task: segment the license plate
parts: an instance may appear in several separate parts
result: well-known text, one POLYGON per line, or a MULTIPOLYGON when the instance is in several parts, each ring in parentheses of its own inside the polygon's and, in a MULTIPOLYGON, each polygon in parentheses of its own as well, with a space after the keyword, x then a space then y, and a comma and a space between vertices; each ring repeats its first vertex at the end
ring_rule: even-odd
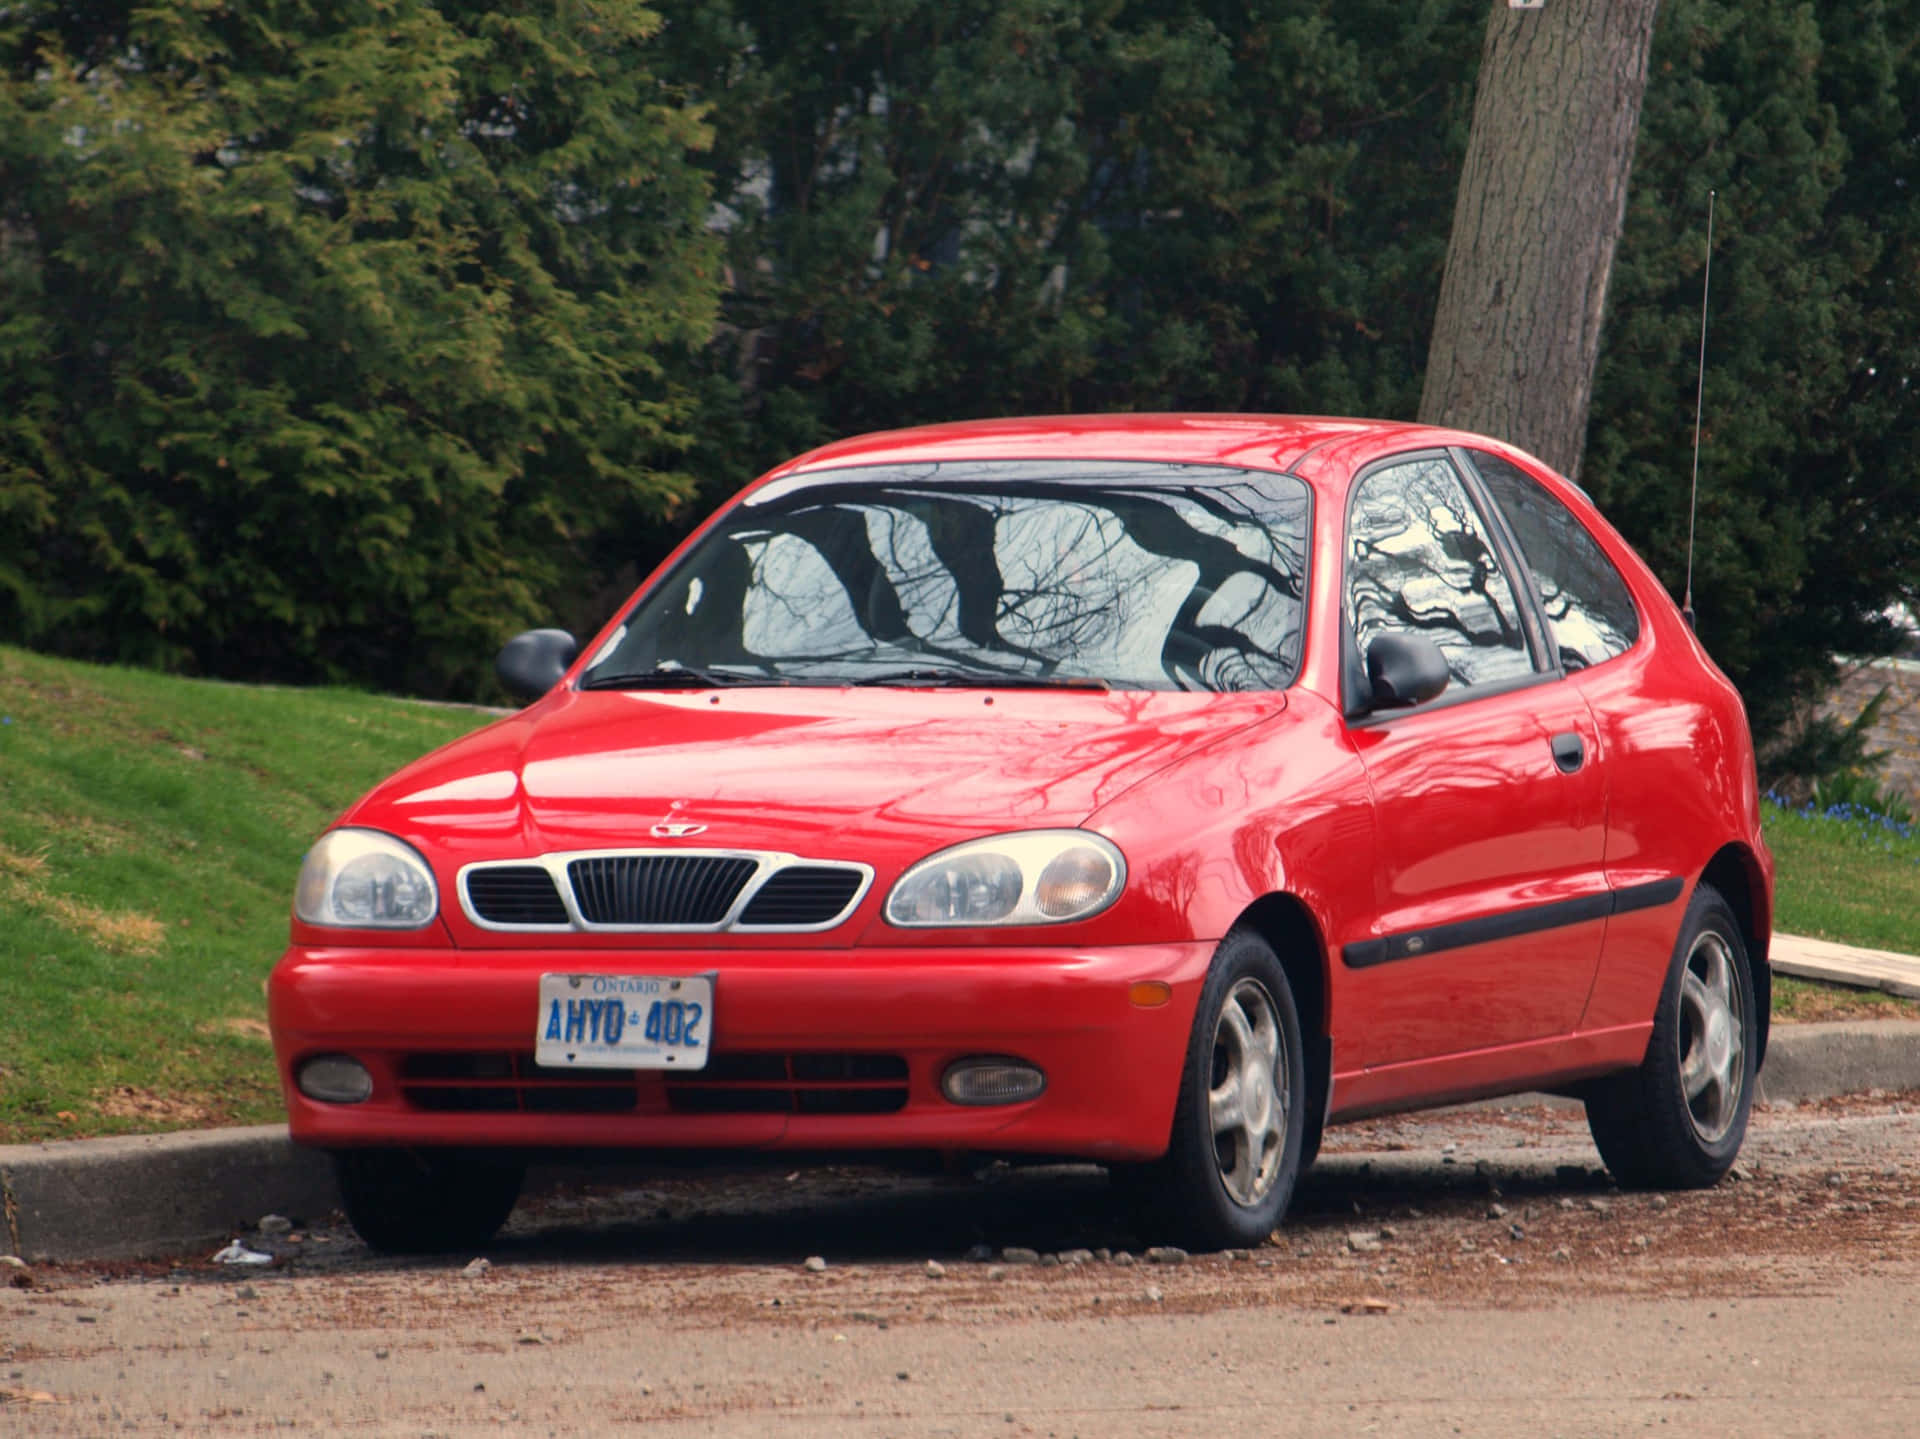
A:
POLYGON ((707 1064, 713 1020, 713 982, 711 976, 664 977, 592 974, 545 974, 540 977, 535 1059, 541 1065, 559 1067, 699 1070, 707 1064))

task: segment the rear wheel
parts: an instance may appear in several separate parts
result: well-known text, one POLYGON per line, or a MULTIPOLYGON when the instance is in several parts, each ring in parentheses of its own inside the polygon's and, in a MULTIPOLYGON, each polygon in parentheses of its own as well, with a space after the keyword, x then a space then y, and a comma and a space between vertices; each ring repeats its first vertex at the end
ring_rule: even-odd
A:
POLYGON ((1687 911, 1645 1059, 1637 1070, 1596 1082, 1585 1095, 1589 1125, 1604 1162, 1622 1184, 1644 1187, 1696 1188, 1715 1184, 1731 1167, 1744 1140, 1751 1107, 1758 1050, 1758 1024, 1751 973, 1740 927, 1722 895, 1704 883, 1697 889, 1687 911))
POLYGON ((1202 992, 1186 1057, 1168 1154, 1136 1173, 1132 1185, 1144 1225, 1152 1232, 1178 1237, 1197 1249, 1245 1246, 1261 1243, 1283 1218, 1300 1168, 1306 1091, 1300 1023, 1287 976, 1270 947, 1254 934, 1237 931, 1222 942, 1202 992))
POLYGON ((460 1154, 421 1150, 368 1149, 337 1152, 333 1159, 344 1210, 354 1229, 371 1248, 382 1253, 433 1253, 482 1247, 490 1241, 512 1211, 524 1178, 524 1167, 460 1154))

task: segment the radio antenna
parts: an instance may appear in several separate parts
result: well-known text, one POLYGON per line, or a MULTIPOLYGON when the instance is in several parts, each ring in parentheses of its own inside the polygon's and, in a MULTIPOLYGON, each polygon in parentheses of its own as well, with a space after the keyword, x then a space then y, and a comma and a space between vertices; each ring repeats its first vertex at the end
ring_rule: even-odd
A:
POLYGON ((1682 609, 1682 615, 1690 630, 1695 627, 1692 590, 1703 400, 1714 215, 1715 191, 1709 190, 1709 215, 1702 303, 1691 488, 1690 497, 1686 576, 1682 609))

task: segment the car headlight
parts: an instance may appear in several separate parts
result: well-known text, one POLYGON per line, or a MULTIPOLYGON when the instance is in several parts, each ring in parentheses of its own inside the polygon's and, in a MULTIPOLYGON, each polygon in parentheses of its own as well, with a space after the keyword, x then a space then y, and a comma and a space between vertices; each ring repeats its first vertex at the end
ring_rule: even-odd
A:
POLYGON ((1049 924, 1086 918, 1109 906, 1118 896, 1125 881, 1125 861, 1117 847, 1101 836, 1082 830, 1051 830, 1008 834, 972 841, 937 852, 912 866, 893 887, 884 910, 888 922, 898 927, 952 927, 1049 924))
POLYGON ((413 848, 389 835, 369 829, 343 828, 329 832, 311 847, 303 862, 296 890, 295 912, 305 923, 330 927, 415 929, 431 923, 438 911, 437 888, 429 866, 413 848))

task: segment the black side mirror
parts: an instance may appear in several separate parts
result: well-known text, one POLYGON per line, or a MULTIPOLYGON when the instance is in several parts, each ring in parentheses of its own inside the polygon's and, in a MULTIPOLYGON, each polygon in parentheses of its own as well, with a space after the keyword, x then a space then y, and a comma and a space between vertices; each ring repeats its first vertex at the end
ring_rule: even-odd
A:
POLYGON ((516 636, 503 647, 496 658, 496 673, 511 692, 529 700, 537 699, 548 691, 564 674, 578 652, 578 643, 569 632, 557 629, 535 629, 516 636))
POLYGON ((1438 696, 1447 686, 1451 675, 1444 655, 1437 645, 1422 636, 1390 632, 1377 635, 1368 646, 1366 664, 1373 709, 1405 708, 1421 704, 1438 696))

